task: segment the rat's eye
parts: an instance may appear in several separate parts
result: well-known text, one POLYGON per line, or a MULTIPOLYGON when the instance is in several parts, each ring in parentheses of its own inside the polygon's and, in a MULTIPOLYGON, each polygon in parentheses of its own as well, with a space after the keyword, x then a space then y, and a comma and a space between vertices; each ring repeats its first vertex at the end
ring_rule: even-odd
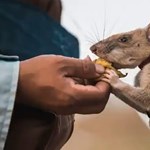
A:
POLYGON ((128 42, 128 38, 124 36, 124 37, 119 38, 119 42, 125 43, 128 42))

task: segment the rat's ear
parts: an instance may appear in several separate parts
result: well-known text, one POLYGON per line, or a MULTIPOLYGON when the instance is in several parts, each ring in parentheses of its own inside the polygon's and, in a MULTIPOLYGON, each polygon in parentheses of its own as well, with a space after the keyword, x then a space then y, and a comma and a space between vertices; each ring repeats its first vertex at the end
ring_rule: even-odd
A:
POLYGON ((146 37, 149 42, 150 42, 150 23, 146 28, 146 37))

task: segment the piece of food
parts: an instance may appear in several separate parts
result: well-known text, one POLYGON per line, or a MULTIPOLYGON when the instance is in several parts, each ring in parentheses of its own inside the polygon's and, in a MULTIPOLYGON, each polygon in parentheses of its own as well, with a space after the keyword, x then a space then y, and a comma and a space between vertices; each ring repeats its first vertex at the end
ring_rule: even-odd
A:
POLYGON ((104 59, 99 58, 93 61, 97 64, 99 64, 105 67, 106 68, 114 70, 119 77, 120 78, 126 77, 127 76, 127 72, 126 74, 123 74, 123 73, 112 66, 112 63, 109 62, 104 59))

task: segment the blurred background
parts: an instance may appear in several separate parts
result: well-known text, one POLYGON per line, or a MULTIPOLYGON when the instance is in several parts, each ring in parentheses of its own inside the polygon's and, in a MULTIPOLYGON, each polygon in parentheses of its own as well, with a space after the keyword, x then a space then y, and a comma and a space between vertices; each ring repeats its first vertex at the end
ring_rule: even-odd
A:
MULTIPOLYGON (((82 59, 89 55, 93 59, 97 58, 90 52, 89 47, 96 42, 113 34, 129 31, 138 28, 142 28, 146 26, 150 23, 150 17, 149 13, 150 9, 150 0, 84 0, 62 0, 63 4, 62 24, 66 29, 72 33, 79 39, 80 45, 80 58, 82 59)), ((150 130, 148 126, 148 116, 138 113, 113 95, 111 95, 108 103, 105 110, 101 114, 93 115, 76 115, 75 128, 72 136, 68 143, 64 146, 63 150, 150 150, 150 130)), ((128 76, 122 80, 132 85, 133 85, 135 75, 140 70, 137 68, 130 70, 129 69, 123 70, 124 74, 128 72, 128 76)))

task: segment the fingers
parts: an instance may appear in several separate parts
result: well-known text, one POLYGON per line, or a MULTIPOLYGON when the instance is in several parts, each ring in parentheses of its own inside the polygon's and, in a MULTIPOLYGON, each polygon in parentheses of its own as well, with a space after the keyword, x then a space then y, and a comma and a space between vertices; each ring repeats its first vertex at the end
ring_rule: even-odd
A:
POLYGON ((63 71, 65 71, 67 76, 77 77, 82 78, 95 78, 99 76, 99 74, 103 73, 104 71, 104 67, 93 63, 89 58, 87 58, 83 60, 72 58, 67 58, 67 56, 65 60, 64 58, 65 68, 65 70, 63 71))
POLYGON ((94 87, 95 86, 90 86, 74 85, 73 90, 74 88, 75 101, 74 108, 77 112, 78 113, 86 114, 89 113, 100 113, 104 109, 109 97, 110 91, 110 87, 107 83, 101 82, 100 82, 94 87), (83 109, 80 108, 82 107, 83 109))

